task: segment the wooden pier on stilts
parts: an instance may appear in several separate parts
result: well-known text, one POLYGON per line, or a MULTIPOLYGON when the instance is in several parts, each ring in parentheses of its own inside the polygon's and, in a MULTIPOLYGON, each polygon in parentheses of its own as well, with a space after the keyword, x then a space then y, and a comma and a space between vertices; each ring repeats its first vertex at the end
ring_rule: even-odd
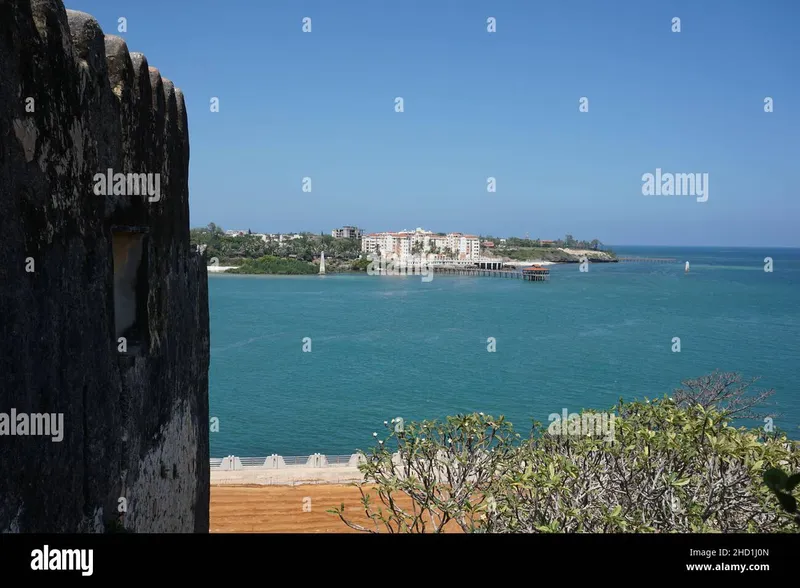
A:
POLYGON ((488 277, 493 277, 511 279, 521 279, 527 281, 549 281, 550 273, 548 268, 540 266, 532 266, 521 270, 489 269, 471 267, 433 266, 434 272, 440 274, 465 276, 488 277))

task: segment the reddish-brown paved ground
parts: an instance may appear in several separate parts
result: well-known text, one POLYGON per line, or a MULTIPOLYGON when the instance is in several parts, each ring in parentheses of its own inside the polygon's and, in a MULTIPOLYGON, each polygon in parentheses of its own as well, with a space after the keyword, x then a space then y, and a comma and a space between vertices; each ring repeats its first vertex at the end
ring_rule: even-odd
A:
MULTIPOLYGON (((312 485, 286 486, 271 485, 261 486, 211 486, 210 532, 245 533, 327 533, 358 532, 345 525, 337 516, 329 514, 327 510, 344 502, 348 514, 356 523, 374 526, 366 517, 360 502, 360 493, 356 487, 344 485, 312 485), (304 512, 304 498, 310 499, 310 511, 304 512)), ((450 524, 446 527, 449 532, 460 532, 450 524)), ((402 506, 409 507, 410 503, 402 506)))

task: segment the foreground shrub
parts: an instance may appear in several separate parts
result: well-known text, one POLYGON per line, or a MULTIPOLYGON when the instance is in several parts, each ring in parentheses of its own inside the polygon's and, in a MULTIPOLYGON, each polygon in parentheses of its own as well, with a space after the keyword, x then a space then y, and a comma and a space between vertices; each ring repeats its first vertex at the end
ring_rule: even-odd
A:
POLYGON ((712 394, 678 393, 658 400, 628 403, 618 402, 603 432, 587 426, 599 423, 600 413, 585 412, 561 429, 534 423, 529 435, 523 439, 505 420, 480 413, 446 418, 445 422, 412 423, 401 432, 393 432, 370 453, 361 468, 366 486, 375 486, 379 504, 373 504, 362 484, 362 504, 375 528, 359 526, 346 518, 343 506, 333 510, 349 527, 370 532, 440 532, 446 527, 473 532, 797 532, 792 513, 783 509, 762 476, 775 467, 796 471, 800 465, 800 450, 782 433, 764 434, 763 430, 731 425, 732 417, 742 417, 743 407, 751 408, 744 395, 747 386, 730 374, 715 374, 700 381, 712 394))
POLYGON ((773 493, 780 504, 782 509, 788 514, 793 516, 795 522, 800 526, 800 512, 798 509, 798 501, 792 494, 795 488, 800 487, 800 472, 790 475, 778 468, 773 468, 764 473, 764 481, 767 486, 773 493))

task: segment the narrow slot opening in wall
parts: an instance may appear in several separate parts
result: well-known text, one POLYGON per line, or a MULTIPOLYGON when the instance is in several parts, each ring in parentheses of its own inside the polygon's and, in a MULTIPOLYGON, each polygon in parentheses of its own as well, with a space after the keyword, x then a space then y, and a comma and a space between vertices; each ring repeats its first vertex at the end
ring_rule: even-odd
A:
POLYGON ((128 354, 139 354, 147 351, 149 326, 147 311, 148 285, 147 256, 147 237, 144 232, 125 228, 112 229, 114 288, 115 346, 119 347, 119 338, 124 336, 128 354))

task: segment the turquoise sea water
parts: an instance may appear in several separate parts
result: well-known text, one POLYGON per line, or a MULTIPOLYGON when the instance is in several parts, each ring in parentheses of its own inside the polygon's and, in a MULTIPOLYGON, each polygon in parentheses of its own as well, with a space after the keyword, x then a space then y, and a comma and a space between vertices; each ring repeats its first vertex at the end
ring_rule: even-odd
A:
POLYGON ((620 396, 626 399, 661 396, 679 386, 681 380, 707 374, 716 369, 763 377, 758 386, 776 389, 770 410, 783 414, 774 423, 800 438, 800 399, 797 376, 800 347, 800 249, 673 248, 616 247, 619 255, 679 258, 678 264, 592 264, 585 274, 575 264, 551 266, 550 283, 438 275, 426 284, 418 276, 394 277, 343 275, 285 277, 216 275, 209 276, 211 331, 210 416, 219 418, 220 431, 211 433, 211 456, 307 455, 311 453, 346 454, 373 446, 373 430, 383 434, 383 421, 400 415, 408 421, 474 411, 505 415, 522 432, 527 432, 532 418, 545 423, 552 412, 610 408, 620 396), (764 272, 764 257, 774 258, 774 272, 764 272), (681 337, 681 353, 672 352, 672 337, 681 337), (488 337, 496 339, 496 352, 487 352, 488 337), (303 352, 303 338, 311 338, 311 352, 303 352), (684 261, 691 261, 690 274, 684 275, 684 261))

